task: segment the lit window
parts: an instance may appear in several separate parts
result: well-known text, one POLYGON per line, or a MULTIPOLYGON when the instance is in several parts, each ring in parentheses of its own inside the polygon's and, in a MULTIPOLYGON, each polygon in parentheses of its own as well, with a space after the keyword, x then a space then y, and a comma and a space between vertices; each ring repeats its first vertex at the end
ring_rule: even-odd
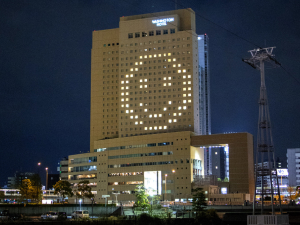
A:
POLYGON ((188 87, 188 90, 191 90, 191 87, 188 87))
POLYGON ((129 101, 129 98, 126 98, 126 101, 129 101))
POLYGON ((144 85, 144 88, 147 88, 147 85, 144 85))
POLYGON ((178 73, 181 73, 181 70, 178 70, 178 73))
POLYGON ((130 113, 133 113, 133 110, 130 110, 130 113))
POLYGON ((127 81, 126 79, 126 83, 129 83, 128 79, 127 81))
POLYGON ((143 124, 143 121, 140 121, 140 124, 143 124))
POLYGON ((178 64, 178 67, 181 67, 181 64, 178 64))
POLYGON ((144 82, 147 82, 147 79, 144 79, 144 82))
POLYGON ((172 119, 169 119, 168 122, 171 123, 172 123, 172 119))
POLYGON ((186 91, 186 88, 183 88, 183 91, 186 91))
POLYGON ((186 97, 186 94, 183 94, 183 97, 186 97))
POLYGON ((149 118, 152 118, 152 114, 151 115, 150 113, 149 118))
POLYGON ((172 104, 172 101, 169 101, 168 104, 172 104))
POLYGON ((188 84, 191 84, 191 81, 188 81, 188 84))
POLYGON ((191 78, 191 75, 188 75, 188 78, 191 78))
POLYGON ((126 113, 129 113, 129 110, 126 110, 126 113))
POLYGON ((176 67, 176 64, 173 64, 173 67, 176 67))
POLYGON ((149 58, 152 58, 152 55, 149 55, 149 58))
POLYGON ((171 80, 173 78, 169 77, 168 76, 168 80, 171 80))
POLYGON ((140 82, 143 82, 143 79, 140 79, 140 82))
POLYGON ((184 74, 183 79, 186 79, 186 76, 184 74))
POLYGON ((147 58, 147 55, 144 55, 144 58, 147 58))
POLYGON ((133 77, 133 74, 130 74, 130 77, 133 77))
POLYGON ((183 100, 183 103, 186 103, 186 100, 183 100))
POLYGON ((168 59, 168 62, 171 62, 171 59, 168 59))
POLYGON ((152 56, 157 57, 157 55, 155 54, 152 56))
POLYGON ((124 92, 122 92, 121 94, 123 97, 124 93, 124 92))
POLYGON ((135 65, 138 65, 138 62, 135 62, 135 65))
POLYGON ((158 57, 161 57, 161 54, 158 54, 158 57))
POLYGON ((157 130, 157 126, 154 126, 154 130, 157 130))
MULTIPOLYGON (((130 68, 130 71, 133 71, 133 68, 130 68)), ((127 76, 128 76, 128 75, 127 74, 127 76)))
POLYGON ((162 126, 159 126, 159 129, 162 129, 162 126))
POLYGON ((149 127, 149 130, 152 130, 152 127, 149 127))
POLYGON ((124 107, 124 104, 122 104, 121 107, 124 107))
POLYGON ((166 109, 168 108, 164 107, 164 111, 168 110, 166 109))
POLYGON ((124 101, 124 98, 121 98, 121 101, 124 101))
POLYGON ((129 86, 126 86, 126 89, 129 89, 129 86))
POLYGON ((121 90, 124 90, 124 87, 121 87, 121 90))
POLYGON ((183 85, 186 85, 186 82, 183 82, 183 85))
POLYGON ((140 56, 140 60, 141 59, 144 57, 140 56))
POLYGON ((138 125, 138 122, 136 120, 135 125, 138 125))
POLYGON ((180 106, 179 105, 178 110, 181 110, 183 108, 180 106))
POLYGON ((129 104, 126 104, 126 107, 129 108, 129 104))
MULTIPOLYGON (((144 51, 147 51, 147 49, 144 49, 144 51)), ((146 58, 147 58, 147 57, 146 56, 146 58)))
POLYGON ((135 68, 135 71, 138 71, 138 68, 135 68))
POLYGON ((192 101, 193 100, 188 100, 188 103, 191 103, 192 101))
POLYGON ((130 75, 126 74, 126 78, 129 78, 129 76, 130 75))
POLYGON ((177 119, 173 119, 173 122, 177 122, 177 119))
POLYGON ((178 113, 179 116, 183 115, 181 114, 183 113, 178 113))
POLYGON ((129 95, 129 92, 126 92, 126 95, 129 95))
POLYGON ((157 114, 154 114, 154 117, 157 118, 157 114))
POLYGON ((171 56, 171 53, 168 53, 168 56, 171 56))
POLYGON ((183 106, 183 109, 186 110, 186 106, 183 106))
POLYGON ((188 97, 191 97, 191 93, 188 93, 188 97))
POLYGON ((143 88, 143 85, 140 85, 140 88, 143 88))
POLYGON ((133 119, 133 116, 130 116, 130 119, 133 119))
POLYGON ((138 117, 138 115, 135 115, 135 119, 139 118, 138 117))
POLYGON ((218 166, 216 166, 215 169, 218 169, 218 166))
POLYGON ((168 83, 168 86, 171 86, 171 83, 168 83))
POLYGON ((167 83, 163 83, 163 86, 167 86, 167 83))
POLYGON ((148 130, 147 127, 144 127, 144 130, 148 130))
POLYGON ((121 81, 121 84, 124 84, 124 81, 121 81))
POLYGON ((167 80, 167 77, 164 77, 163 80, 167 80))
POLYGON ((176 116, 178 114, 174 113, 173 112, 173 116, 176 116))
POLYGON ((173 58, 173 61, 176 61, 176 58, 173 58))
POLYGON ((147 109, 144 109, 144 112, 147 112, 147 109))
POLYGON ((164 129, 167 129, 167 126, 164 126, 164 129))
POLYGON ((187 72, 186 71, 186 69, 183 69, 183 73, 187 72))
POLYGON ((140 106, 143 106, 143 103, 140 103, 140 106))
POLYGON ((166 52, 165 54, 164 52, 163 56, 167 56, 166 52))
POLYGON ((139 63, 141 66, 143 64, 141 60, 139 63))
POLYGON ((162 114, 159 114, 159 117, 162 117, 162 114))

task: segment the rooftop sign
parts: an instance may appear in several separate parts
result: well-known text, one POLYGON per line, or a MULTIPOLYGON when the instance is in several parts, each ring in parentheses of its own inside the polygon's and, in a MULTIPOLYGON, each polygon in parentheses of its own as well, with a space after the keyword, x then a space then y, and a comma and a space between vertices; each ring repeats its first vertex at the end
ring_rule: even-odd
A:
POLYGON ((174 17, 170 18, 168 18, 160 19, 152 20, 152 23, 155 24, 157 25, 155 26, 166 26, 168 22, 174 22, 174 17))
POLYGON ((277 169, 277 175, 280 176, 288 176, 288 169, 277 169))

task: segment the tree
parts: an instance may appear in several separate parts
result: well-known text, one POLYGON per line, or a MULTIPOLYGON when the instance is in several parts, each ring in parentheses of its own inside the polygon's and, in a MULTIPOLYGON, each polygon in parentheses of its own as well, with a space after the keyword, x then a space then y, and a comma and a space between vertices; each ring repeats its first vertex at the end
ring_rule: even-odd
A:
POLYGON ((23 179, 20 188, 20 193, 24 200, 25 199, 26 199, 28 203, 28 199, 32 199, 32 198, 34 191, 32 184, 30 179, 23 179))
POLYGON ((94 194, 92 194, 91 189, 91 187, 89 185, 90 182, 87 180, 83 180, 78 183, 78 190, 76 192, 76 196, 84 198, 83 199, 83 201, 85 197, 90 199, 94 198, 94 194))
POLYGON ((136 200, 134 206, 135 207, 141 207, 143 210, 150 206, 149 204, 148 197, 150 195, 146 194, 146 191, 143 185, 137 185, 135 191, 136 200))
POLYGON ((40 174, 35 174, 31 176, 30 180, 32 184, 33 188, 33 193, 32 198, 36 200, 36 202, 39 202, 42 197, 42 190, 41 179, 39 175, 40 174))
POLYGON ((193 205, 193 210, 198 211, 196 212, 201 212, 205 211, 205 207, 207 206, 206 200, 205 199, 206 197, 202 188, 195 188, 197 189, 192 189, 193 196, 192 207, 193 205))
POLYGON ((72 191, 71 184, 67 181, 66 181, 61 180, 57 182, 55 183, 57 184, 53 185, 54 189, 54 194, 60 194, 62 196, 63 200, 68 196, 68 197, 72 197, 74 195, 72 191))

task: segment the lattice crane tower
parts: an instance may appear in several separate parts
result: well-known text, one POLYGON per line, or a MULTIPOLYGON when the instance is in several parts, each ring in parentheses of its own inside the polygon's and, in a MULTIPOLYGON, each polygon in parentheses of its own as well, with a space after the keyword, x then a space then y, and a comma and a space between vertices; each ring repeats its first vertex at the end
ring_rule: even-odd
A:
POLYGON ((251 58, 247 59, 243 59, 243 61, 251 66, 256 69, 260 70, 261 80, 259 104, 258 134, 257 135, 256 159, 255 170, 255 188, 253 206, 253 215, 255 212, 255 203, 256 199, 259 194, 256 187, 259 180, 261 181, 261 190, 260 194, 261 198, 261 214, 263 214, 264 202, 264 196, 271 196, 272 210, 272 214, 274 214, 274 196, 276 192, 275 190, 277 186, 277 192, 279 197, 280 209, 281 213, 281 207, 280 192, 275 161, 273 140, 272 135, 271 122, 269 113, 269 109, 265 81, 265 62, 267 66, 275 67, 280 66, 280 63, 274 58, 274 54, 272 54, 274 47, 269 47, 267 48, 261 48, 248 51, 251 53, 251 58))

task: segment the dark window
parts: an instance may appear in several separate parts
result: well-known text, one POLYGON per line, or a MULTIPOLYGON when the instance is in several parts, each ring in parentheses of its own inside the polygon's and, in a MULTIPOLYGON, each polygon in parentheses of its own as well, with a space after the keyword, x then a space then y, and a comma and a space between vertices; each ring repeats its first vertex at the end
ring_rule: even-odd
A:
POLYGON ((133 33, 128 33, 128 38, 133 38, 133 33))
POLYGON ((163 34, 168 34, 168 30, 163 30, 163 34))
POLYGON ((149 31, 149 36, 154 36, 154 31, 149 31))
POLYGON ((175 33, 175 29, 170 29, 170 33, 172 34, 175 33))
POLYGON ((161 35, 161 30, 156 30, 156 35, 161 35))
POLYGON ((140 32, 136 32, 135 34, 135 38, 141 37, 140 36, 140 32))
POLYGON ((142 37, 146 37, 147 35, 147 33, 146 32, 142 32, 142 37))

